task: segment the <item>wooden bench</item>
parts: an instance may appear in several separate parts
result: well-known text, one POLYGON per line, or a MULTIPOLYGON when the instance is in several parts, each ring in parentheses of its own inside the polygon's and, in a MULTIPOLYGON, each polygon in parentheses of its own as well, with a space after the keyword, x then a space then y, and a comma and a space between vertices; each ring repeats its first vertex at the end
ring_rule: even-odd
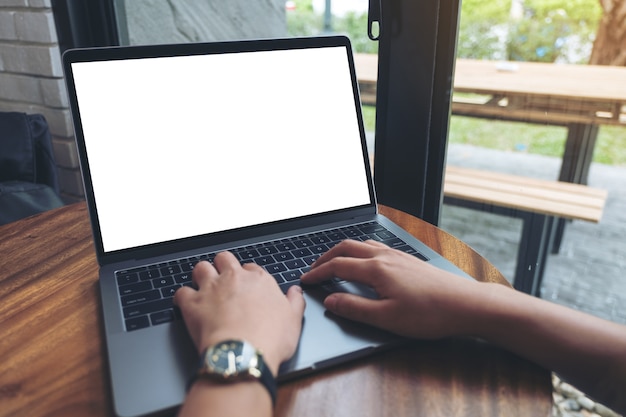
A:
POLYGON ((554 238, 554 229, 553 224, 556 219, 582 220, 596 223, 600 221, 608 193, 606 190, 598 189, 584 185, 555 181, 550 181, 481 170, 447 166, 444 185, 444 203, 500 214, 522 219, 523 225, 513 286, 517 289, 538 296, 549 249, 554 238))

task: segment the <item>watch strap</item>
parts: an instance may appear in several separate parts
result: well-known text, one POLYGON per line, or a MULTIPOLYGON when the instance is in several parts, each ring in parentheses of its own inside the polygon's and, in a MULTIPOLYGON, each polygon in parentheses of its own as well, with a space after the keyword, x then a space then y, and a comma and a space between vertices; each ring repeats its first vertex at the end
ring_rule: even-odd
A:
MULTIPOLYGON (((277 383, 271 371, 267 366, 262 355, 257 350, 257 354, 260 360, 259 369, 261 373, 259 378, 246 379, 249 381, 258 381, 265 387, 270 395, 273 406, 276 402, 277 390, 277 383)), ((198 371, 192 375, 187 384, 186 390, 189 391, 192 385, 197 381, 199 377, 208 376, 208 375, 201 372, 204 366, 204 358, 208 349, 206 349, 200 357, 199 360, 198 371)), ((223 380, 220 382, 235 382, 238 380, 223 380)), ((216 378, 209 379, 217 382, 221 381, 216 378)))
POLYGON ((270 370, 266 365, 264 361, 261 368, 261 375, 258 381, 266 388, 270 395, 272 401, 272 405, 275 405, 276 401, 277 393, 277 387, 276 380, 270 370))

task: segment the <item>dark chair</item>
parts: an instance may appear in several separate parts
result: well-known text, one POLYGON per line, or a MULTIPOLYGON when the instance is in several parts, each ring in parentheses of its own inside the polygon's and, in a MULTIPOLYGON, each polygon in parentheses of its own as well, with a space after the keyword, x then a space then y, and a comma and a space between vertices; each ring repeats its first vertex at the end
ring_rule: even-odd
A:
POLYGON ((11 112, 0 112, 0 225, 5 224, 44 211, 63 206, 63 202, 59 196, 59 187, 55 162, 53 157, 51 135, 46 120, 42 115, 11 112))

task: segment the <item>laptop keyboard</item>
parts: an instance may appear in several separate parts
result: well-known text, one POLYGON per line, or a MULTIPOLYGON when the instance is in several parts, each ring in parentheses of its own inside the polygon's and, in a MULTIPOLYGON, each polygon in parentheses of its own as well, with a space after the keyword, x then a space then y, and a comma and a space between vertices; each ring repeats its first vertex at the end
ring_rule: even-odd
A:
MULTIPOLYGON (((345 239, 366 240, 372 239, 383 242, 389 246, 413 255, 423 260, 428 259, 424 256, 377 222, 368 222, 309 234, 247 246, 228 249, 243 263, 253 262, 261 266, 271 274, 284 292, 291 286, 299 283, 300 276, 310 269, 310 265, 325 252, 333 246, 345 239)), ((176 320, 181 318, 180 312, 173 304, 173 296, 177 289, 184 285, 192 286, 192 269, 197 262, 204 260, 212 262, 216 252, 115 272, 127 332, 176 320)))

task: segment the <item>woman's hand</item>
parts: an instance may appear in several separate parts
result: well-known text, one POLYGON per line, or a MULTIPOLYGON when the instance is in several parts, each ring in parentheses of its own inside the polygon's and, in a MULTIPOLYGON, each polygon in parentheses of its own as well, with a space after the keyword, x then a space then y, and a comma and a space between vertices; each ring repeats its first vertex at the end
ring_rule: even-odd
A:
POLYGON ((381 298, 374 300, 345 293, 333 293, 325 299, 324 304, 327 309, 336 314, 346 318, 366 323, 409 337, 433 339, 463 333, 463 301, 465 294, 474 291, 479 284, 444 271, 403 252, 392 249, 381 243, 373 241, 362 242, 351 240, 346 240, 335 246, 317 260, 312 266, 312 270, 302 277, 302 284, 315 284, 334 277, 371 286, 381 298))
POLYGON ((180 308, 188 330, 199 352, 214 344, 227 339, 243 339, 249 342, 262 352, 265 360, 275 376, 280 364, 291 357, 296 350, 301 330, 305 302, 300 287, 292 286, 285 297, 272 276, 256 264, 241 265, 234 255, 228 252, 222 252, 215 257, 214 263, 200 262, 194 268, 192 277, 197 289, 182 287, 175 293, 174 302, 180 308))

